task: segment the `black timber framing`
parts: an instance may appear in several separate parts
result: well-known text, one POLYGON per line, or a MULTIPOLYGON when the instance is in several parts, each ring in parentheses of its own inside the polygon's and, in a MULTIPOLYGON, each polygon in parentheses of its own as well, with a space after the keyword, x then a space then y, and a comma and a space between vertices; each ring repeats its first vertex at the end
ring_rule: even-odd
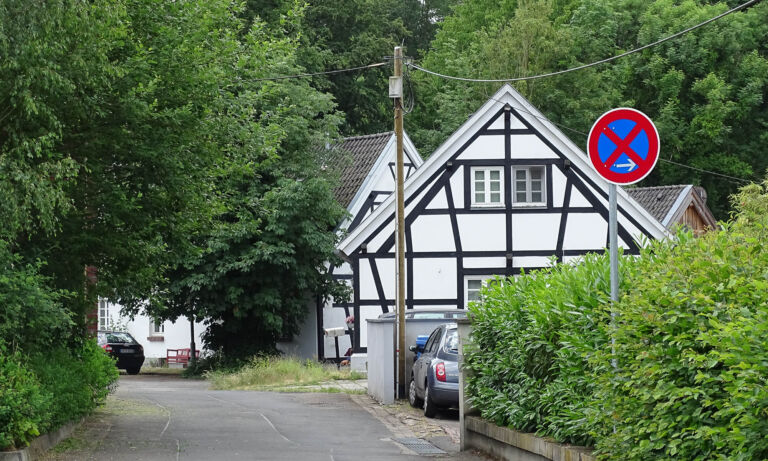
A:
MULTIPOLYGON (((412 205, 406 216, 407 307, 426 305, 456 305, 458 309, 464 307, 464 279, 468 276, 500 275, 511 276, 537 269, 541 267, 515 267, 513 258, 527 256, 556 257, 559 262, 565 257, 605 252, 604 248, 568 250, 563 248, 569 214, 597 213, 608 223, 608 209, 597 196, 607 201, 607 194, 593 180, 573 168, 570 161, 550 140, 545 137, 513 107, 505 105, 447 159, 443 168, 437 169, 405 199, 406 208, 412 205), (456 258, 456 298, 414 299, 413 262, 415 258, 456 258), (457 216, 471 214, 500 214, 505 214, 506 245, 503 251, 463 251, 457 216), (527 214, 560 214, 556 246, 555 250, 513 250, 513 237, 512 220, 514 216, 527 214), (414 251, 411 227, 419 215, 449 215, 456 251, 414 251), (470 169, 474 166, 504 166, 504 206, 497 208, 471 208, 471 182, 470 169), (512 166, 545 165, 546 183, 546 207, 514 207, 512 197, 513 187, 512 166), (559 157, 555 159, 513 159, 511 155, 512 135, 533 134, 559 157), (504 136, 504 159, 460 159, 458 158, 479 136, 504 136), (464 268, 463 257, 505 257, 505 267, 464 268), (554 207, 553 172, 556 167, 566 178, 562 207, 554 207), (451 187, 451 175, 463 170, 464 204, 457 209, 451 187), (448 206, 443 209, 426 209, 440 192, 445 193, 448 206), (570 207, 573 188, 580 192, 590 206, 570 207), (511 129, 511 119, 513 115, 525 125, 526 129, 511 129), (488 129, 500 116, 504 116, 504 129, 488 129)), ((395 303, 394 299, 385 299, 377 270, 374 281, 379 299, 360 299, 359 259, 369 259, 373 271, 376 258, 394 258, 394 232, 377 248, 367 248, 376 236, 395 220, 392 213, 364 239, 367 251, 357 248, 349 257, 354 261, 355 299, 354 303, 355 319, 355 351, 366 350, 360 346, 360 306, 382 306, 382 311, 395 303)), ((619 225, 620 236, 626 245, 628 254, 636 254, 640 249, 627 230, 619 225)), ((621 215, 639 231, 649 237, 651 233, 624 209, 620 209, 621 215)))

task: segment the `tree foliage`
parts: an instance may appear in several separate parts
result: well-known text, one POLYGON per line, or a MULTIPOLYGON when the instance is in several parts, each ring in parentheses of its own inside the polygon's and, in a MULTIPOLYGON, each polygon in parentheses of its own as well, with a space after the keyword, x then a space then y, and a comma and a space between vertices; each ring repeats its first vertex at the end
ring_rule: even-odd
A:
MULTIPOLYGON (((765 102, 768 91, 768 5, 757 4, 673 41, 605 65, 550 78, 516 83, 516 87, 553 121, 564 126, 564 133, 582 147, 586 142, 586 134, 597 116, 613 107, 628 106, 642 110, 654 120, 660 132, 663 159, 746 179, 758 178, 768 166, 768 161, 762 153, 768 144, 768 106, 765 102)), ((442 24, 422 64, 441 73, 479 78, 517 77, 555 71, 606 58, 659 39, 724 12, 730 6, 723 3, 659 0, 648 2, 608 0, 535 0, 503 1, 471 0, 462 3, 442 24)), ((497 89, 498 85, 447 81, 421 74, 415 76, 418 106, 405 125, 424 153, 430 153, 497 89)), ((714 213, 723 218, 728 208, 728 197, 739 186, 739 182, 661 162, 644 185, 691 183, 706 186, 714 213)))

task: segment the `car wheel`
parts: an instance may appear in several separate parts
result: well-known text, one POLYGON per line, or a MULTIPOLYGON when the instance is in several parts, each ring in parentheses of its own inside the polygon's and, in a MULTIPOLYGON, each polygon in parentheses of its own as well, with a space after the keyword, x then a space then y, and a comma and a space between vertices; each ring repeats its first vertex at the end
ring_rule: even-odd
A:
POLYGON ((423 407, 424 413, 425 416, 431 418, 435 416, 437 412, 437 408, 436 404, 432 400, 429 390, 429 386, 428 383, 425 387, 425 391, 423 407))
POLYGON ((418 397, 416 387, 415 380, 411 377, 409 388, 409 392, 408 396, 409 398, 409 402, 412 407, 417 408, 421 406, 422 402, 418 397))
POLYGON ((131 375, 135 375, 139 374, 141 367, 135 367, 131 368, 127 368, 126 370, 127 374, 131 375))

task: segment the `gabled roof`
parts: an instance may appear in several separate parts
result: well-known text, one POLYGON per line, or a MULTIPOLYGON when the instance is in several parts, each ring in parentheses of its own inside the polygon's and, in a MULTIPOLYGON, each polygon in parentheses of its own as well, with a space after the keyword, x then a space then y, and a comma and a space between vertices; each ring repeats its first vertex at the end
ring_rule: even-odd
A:
POLYGON ((343 207, 348 208, 356 194, 378 159, 393 136, 393 132, 385 132, 376 134, 344 138, 341 142, 334 146, 338 154, 331 157, 329 167, 339 174, 339 184, 334 191, 336 198, 343 207))
MULTIPOLYGON (((505 84, 430 156, 414 174, 406 180, 404 192, 406 199, 423 185, 442 168, 458 147, 463 145, 472 137, 506 105, 511 106, 537 131, 544 137, 572 163, 584 177, 597 186, 601 193, 607 198, 609 184, 593 170, 585 153, 566 136, 535 107, 509 85, 505 84)), ((368 234, 383 224, 394 211, 394 196, 390 195, 363 224, 354 229, 339 245, 339 250, 348 255, 362 244, 368 234)), ((622 188, 618 188, 618 199, 620 214, 630 214, 655 238, 663 238, 670 235, 666 228, 628 195, 622 188)))
POLYGON ((716 221, 706 204, 706 193, 703 188, 690 185, 670 185, 666 186, 642 187, 626 189, 630 196, 639 203, 663 225, 668 228, 678 223, 686 209, 693 204, 703 221, 711 228, 716 228, 716 221))

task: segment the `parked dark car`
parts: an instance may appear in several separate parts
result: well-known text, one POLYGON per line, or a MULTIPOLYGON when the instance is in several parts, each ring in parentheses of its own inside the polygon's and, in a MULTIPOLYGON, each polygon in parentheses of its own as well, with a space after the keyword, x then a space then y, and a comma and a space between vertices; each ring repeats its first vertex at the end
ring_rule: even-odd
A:
MULTIPOLYGON (((438 326, 430 335, 419 358, 413 364, 409 386, 409 403, 415 407, 423 406, 425 416, 434 417, 439 408, 458 407, 459 400, 458 335, 457 326, 454 322, 438 326)), ((416 352, 416 346, 412 346, 411 350, 416 352)))
POLYGON ((98 331, 97 335, 98 339, 98 344, 113 357, 117 360, 117 368, 121 369, 125 369, 127 373, 133 375, 138 374, 145 359, 143 347, 128 332, 102 331, 98 331))

